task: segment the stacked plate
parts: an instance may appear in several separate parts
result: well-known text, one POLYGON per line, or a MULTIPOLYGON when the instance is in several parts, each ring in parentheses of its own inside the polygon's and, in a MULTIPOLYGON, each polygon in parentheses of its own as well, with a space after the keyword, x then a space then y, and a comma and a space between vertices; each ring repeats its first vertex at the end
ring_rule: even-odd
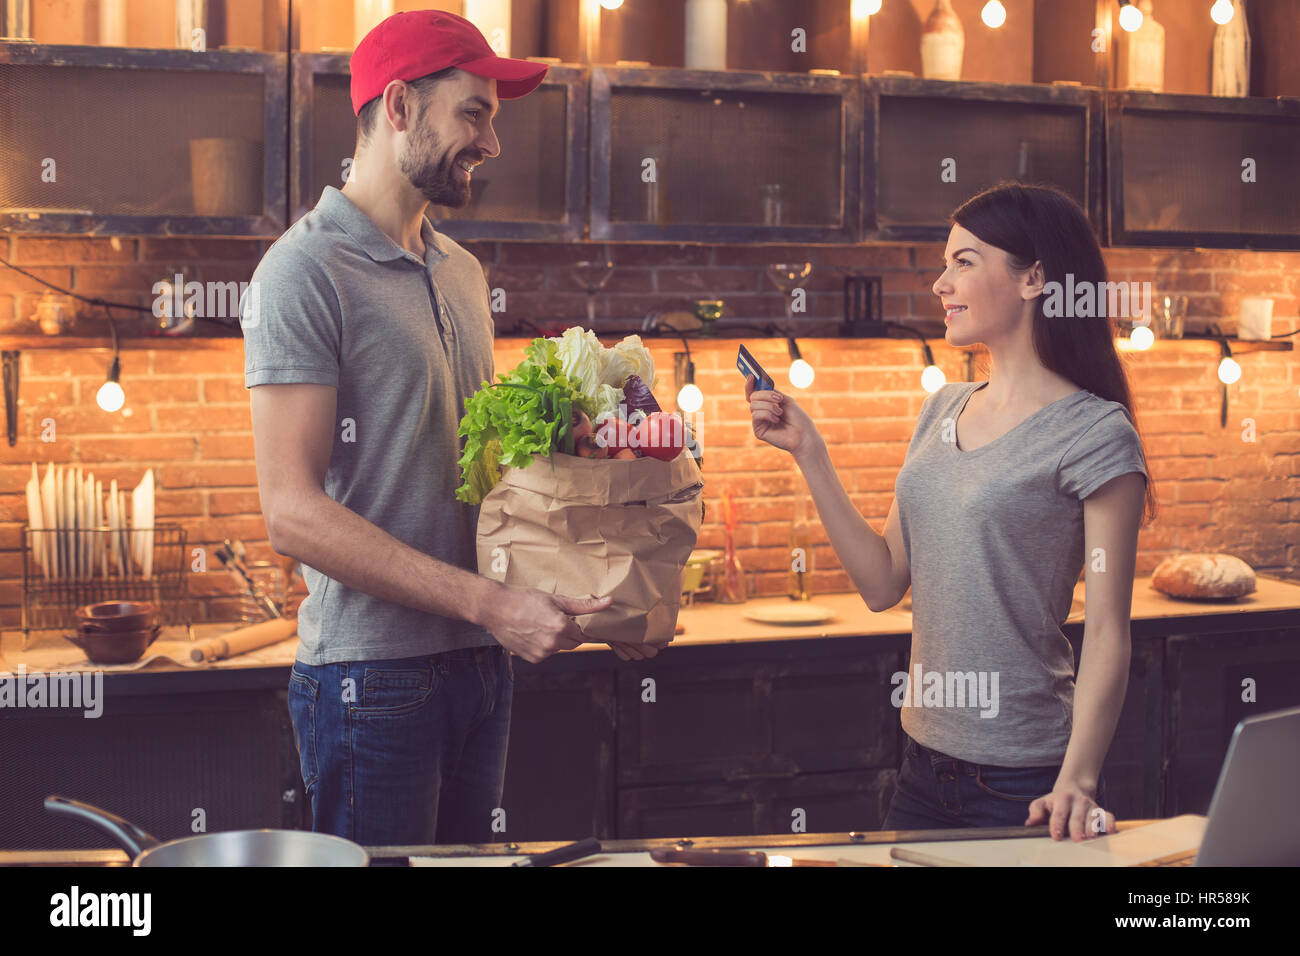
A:
POLYGON ((148 580, 152 575, 153 563, 155 495, 153 469, 149 469, 130 495, 131 504, 128 517, 127 492, 118 490, 116 478, 110 481, 107 491, 93 473, 83 474, 82 468, 48 465, 43 480, 39 478, 35 462, 26 489, 29 528, 38 533, 32 534, 32 551, 46 581, 139 576, 148 580))
POLYGON ((155 623, 155 610, 152 604, 140 602, 110 601, 81 607, 76 613, 78 633, 67 638, 84 651, 91 662, 109 664, 130 663, 139 659, 160 633, 161 626, 155 623))

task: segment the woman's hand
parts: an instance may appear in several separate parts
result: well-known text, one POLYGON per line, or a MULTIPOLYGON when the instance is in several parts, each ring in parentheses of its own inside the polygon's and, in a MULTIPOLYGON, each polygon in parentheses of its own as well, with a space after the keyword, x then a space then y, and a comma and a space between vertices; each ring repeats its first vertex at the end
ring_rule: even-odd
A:
POLYGON ((1116 823, 1114 815, 1104 810, 1095 802, 1095 787, 1089 787, 1078 781, 1057 780, 1052 793, 1035 799, 1029 806, 1029 815, 1025 825, 1031 826, 1049 822, 1052 840, 1062 840, 1067 834, 1075 843, 1098 836, 1115 832, 1116 823))
POLYGON ((757 390, 755 376, 746 376, 745 395, 750 405, 753 429, 756 437, 778 448, 789 451, 797 460, 812 451, 822 439, 811 419, 793 399, 776 390, 757 390))

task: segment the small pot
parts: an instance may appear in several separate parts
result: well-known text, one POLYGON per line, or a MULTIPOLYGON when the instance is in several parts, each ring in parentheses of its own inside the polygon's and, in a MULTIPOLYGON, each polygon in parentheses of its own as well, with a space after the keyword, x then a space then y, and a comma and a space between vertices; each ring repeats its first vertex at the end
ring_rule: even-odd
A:
POLYGON ((103 664, 122 664, 135 662, 141 658, 147 649, 157 638, 161 630, 161 625, 129 631, 100 632, 97 626, 92 624, 81 630, 75 635, 64 635, 68 640, 83 650, 91 662, 103 664))
POLYGON ((79 626, 85 624, 95 625, 95 630, 106 632, 132 631, 146 629, 152 625, 155 609, 151 603, 126 601, 109 601, 85 606, 77 610, 76 617, 79 626))

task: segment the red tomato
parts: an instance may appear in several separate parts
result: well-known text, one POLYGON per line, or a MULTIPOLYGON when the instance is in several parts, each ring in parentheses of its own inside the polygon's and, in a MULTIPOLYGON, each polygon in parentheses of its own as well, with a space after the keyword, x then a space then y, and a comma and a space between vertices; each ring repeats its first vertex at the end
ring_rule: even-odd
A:
POLYGON ((632 447, 641 449, 643 454, 663 461, 670 461, 676 458, 685 445, 685 426, 683 421, 678 415, 660 412, 650 414, 636 429, 632 447))

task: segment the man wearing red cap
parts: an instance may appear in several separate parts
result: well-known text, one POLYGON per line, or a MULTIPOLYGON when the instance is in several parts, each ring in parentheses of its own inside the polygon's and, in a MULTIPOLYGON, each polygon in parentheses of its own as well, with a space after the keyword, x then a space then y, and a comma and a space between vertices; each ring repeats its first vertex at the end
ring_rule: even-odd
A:
MULTIPOLYGON (((318 204, 273 244, 254 273, 257 314, 242 312, 261 501, 273 549, 301 561, 309 592, 298 613, 299 644, 288 701, 315 828, 369 845, 487 842, 507 832, 501 803, 513 681, 509 651, 535 663, 586 638, 572 616, 606 608, 610 599, 572 599, 502 584, 477 574, 476 509, 455 500, 464 401, 493 378, 493 325, 481 266, 466 250, 430 225, 426 205, 463 206, 469 199, 472 168, 501 150, 491 123, 501 99, 523 96, 541 84, 546 66, 497 56, 474 25, 449 13, 416 10, 390 16, 362 40, 351 59, 351 99, 358 118, 358 146, 344 190, 326 187, 318 204)), ((653 654, 624 647, 620 655, 653 654)))

